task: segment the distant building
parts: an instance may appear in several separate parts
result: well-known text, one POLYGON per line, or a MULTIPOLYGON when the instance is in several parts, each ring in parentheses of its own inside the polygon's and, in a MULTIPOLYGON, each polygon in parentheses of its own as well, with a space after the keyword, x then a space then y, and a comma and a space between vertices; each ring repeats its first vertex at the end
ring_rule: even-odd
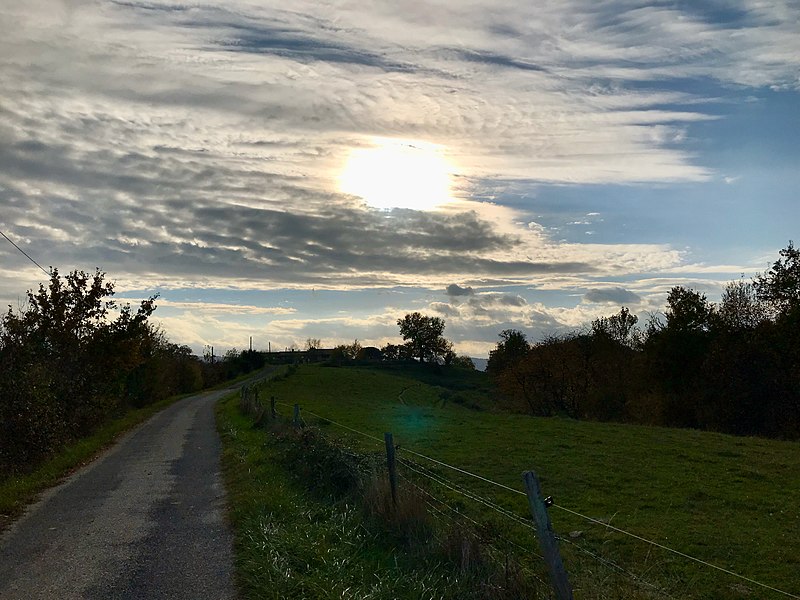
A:
POLYGON ((312 349, 307 351, 291 350, 266 353, 268 363, 275 364, 311 363, 329 361, 333 355, 333 349, 312 349))

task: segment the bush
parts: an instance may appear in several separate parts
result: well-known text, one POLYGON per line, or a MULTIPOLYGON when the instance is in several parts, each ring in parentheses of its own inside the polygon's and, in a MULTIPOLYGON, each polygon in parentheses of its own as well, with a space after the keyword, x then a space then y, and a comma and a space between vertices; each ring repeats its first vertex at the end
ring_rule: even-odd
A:
POLYGON ((147 321, 155 308, 155 297, 143 301, 134 313, 129 305, 119 306, 112 300, 114 286, 104 280, 105 274, 98 270, 93 275, 77 270, 62 278, 54 268, 47 286, 41 285, 36 293, 28 291, 26 307, 16 312, 11 308, 0 320, 0 475, 29 469, 67 442, 89 434, 105 421, 132 405, 138 407, 184 391, 193 391, 202 387, 199 364, 188 347, 169 344, 164 334, 147 321))

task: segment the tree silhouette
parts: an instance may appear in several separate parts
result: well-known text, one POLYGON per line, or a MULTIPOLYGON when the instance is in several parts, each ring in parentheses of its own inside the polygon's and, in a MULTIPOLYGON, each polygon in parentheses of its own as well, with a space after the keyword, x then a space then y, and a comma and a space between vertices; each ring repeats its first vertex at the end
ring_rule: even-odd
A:
POLYGON ((446 356, 448 351, 452 351, 452 344, 443 337, 443 333, 445 326, 444 320, 438 317, 425 316, 418 312, 414 312, 405 315, 402 319, 398 319, 397 323, 400 328, 400 332, 403 339, 408 341, 411 351, 411 355, 423 362, 430 362, 446 356))
POLYGON ((788 246, 779 252, 781 259, 775 262, 772 267, 766 274, 758 275, 755 279, 754 284, 758 297, 773 306, 778 313, 783 314, 800 310, 800 249, 795 248, 792 241, 789 241, 788 246))
POLYGON ((501 341, 497 343, 495 349, 489 352, 489 359, 487 365, 487 372, 492 376, 497 376, 507 369, 511 368, 526 356, 531 348, 525 334, 519 330, 511 329, 504 329, 499 335, 501 341))

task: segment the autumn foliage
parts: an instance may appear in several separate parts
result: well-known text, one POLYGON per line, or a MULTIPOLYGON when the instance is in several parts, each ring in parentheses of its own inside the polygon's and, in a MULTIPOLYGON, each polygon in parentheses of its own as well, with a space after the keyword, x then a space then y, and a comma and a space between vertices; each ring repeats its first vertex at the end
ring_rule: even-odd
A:
POLYGON ((610 420, 713 430, 743 435, 758 435, 797 439, 800 433, 800 253, 790 241, 770 270, 750 281, 738 280, 727 285, 719 303, 711 303, 702 293, 677 285, 669 292, 663 318, 654 317, 642 328, 625 306, 617 314, 593 321, 591 329, 548 338, 532 345, 521 331, 505 330, 490 357, 488 369, 508 406, 535 415, 562 415, 582 419, 610 420))
POLYGON ((29 467, 65 443, 90 433, 101 423, 130 406, 143 406, 178 392, 198 390, 203 384, 201 367, 188 348, 170 344, 162 333, 147 320, 155 309, 155 297, 141 302, 135 310, 128 305, 118 305, 113 299, 113 286, 98 269, 93 275, 76 270, 63 278, 54 268, 47 286, 41 284, 37 292, 28 291, 26 305, 16 311, 11 308, 0 319, 0 473, 19 471, 29 467))

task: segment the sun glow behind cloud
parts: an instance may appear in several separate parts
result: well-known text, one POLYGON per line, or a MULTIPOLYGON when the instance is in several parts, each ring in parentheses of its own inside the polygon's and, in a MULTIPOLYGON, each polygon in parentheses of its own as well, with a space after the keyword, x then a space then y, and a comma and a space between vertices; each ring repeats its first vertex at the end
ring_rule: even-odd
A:
MULTIPOLYGON (((280 2, 175 3, 171 0, 89 3, 37 0, 0 7, 0 113, 0 202, 5 227, 43 264, 91 269, 98 263, 126 289, 146 297, 154 289, 165 290, 160 303, 169 337, 179 342, 241 345, 252 334, 285 344, 302 339, 396 341, 396 316, 422 308, 452 282, 475 289, 475 304, 437 303, 460 350, 484 355, 508 324, 547 334, 591 319, 607 311, 588 291, 599 287, 623 302, 625 290, 642 298, 640 310, 660 311, 669 287, 682 282, 709 293, 715 279, 765 268, 796 222, 796 95, 800 37, 790 0, 733 10, 696 7, 690 3, 597 3, 441 2, 431 6, 297 0, 288 8, 280 2), (369 314, 361 300, 370 297, 374 320, 319 315, 340 296, 339 313, 369 314), (328 289, 324 302, 295 305, 294 300, 328 289), (264 289, 298 291, 288 302, 279 294, 260 301, 264 289), (716 248, 725 231, 740 231, 734 246, 716 248), (490 300, 512 288, 509 301, 490 300)), ((0 244, 0 305, 15 304, 23 289, 37 287, 41 272, 9 245, 0 244)))
POLYGON ((454 200, 452 193, 452 177, 455 169, 445 156, 441 146, 427 142, 381 138, 375 138, 373 147, 352 149, 339 178, 340 192, 360 197, 370 206, 383 209, 394 208, 406 208, 418 210, 433 210, 454 200))

